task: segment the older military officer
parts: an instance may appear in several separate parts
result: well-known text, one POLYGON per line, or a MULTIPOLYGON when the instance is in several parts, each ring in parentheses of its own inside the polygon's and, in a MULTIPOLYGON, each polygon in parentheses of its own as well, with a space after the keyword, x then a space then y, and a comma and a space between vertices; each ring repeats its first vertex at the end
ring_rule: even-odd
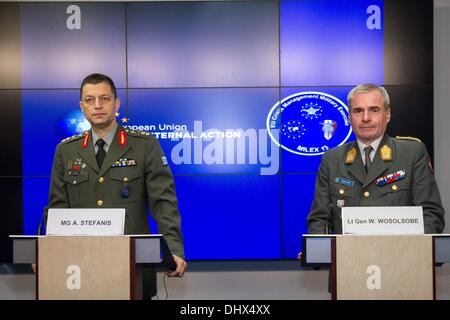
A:
POLYGON ((392 138, 385 133, 391 117, 389 96, 385 88, 372 84, 362 84, 352 89, 348 95, 349 119, 357 140, 332 149, 324 154, 320 166, 315 187, 315 197, 307 221, 309 233, 326 233, 331 232, 342 233, 341 208, 345 206, 423 206, 424 226, 426 233, 441 233, 444 228, 444 210, 442 206, 438 188, 429 163, 429 158, 425 145, 417 139, 392 138))
MULTIPOLYGON (((184 259, 184 249, 178 207, 173 178, 165 156, 157 140, 149 133, 129 131, 116 122, 116 116, 120 103, 114 83, 108 76, 100 74, 91 74, 83 80, 80 90, 80 107, 91 126, 91 131, 65 139, 57 146, 53 163, 49 196, 49 208, 126 208, 125 234, 144 234, 150 232, 147 218, 149 209, 158 225, 158 232, 164 235, 172 252, 176 265, 176 270, 168 272, 168 276, 182 276, 187 265, 184 259)), ((146 296, 144 285, 144 297, 148 298, 157 292, 151 292, 146 296)))

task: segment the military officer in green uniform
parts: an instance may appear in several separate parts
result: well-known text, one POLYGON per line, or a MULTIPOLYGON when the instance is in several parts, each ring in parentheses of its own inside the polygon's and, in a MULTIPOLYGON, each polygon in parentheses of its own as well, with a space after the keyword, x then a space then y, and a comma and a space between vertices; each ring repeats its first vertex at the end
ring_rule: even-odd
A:
POLYGON ((392 138, 385 133, 391 117, 389 96, 385 88, 372 84, 362 84, 352 89, 348 95, 349 119, 357 140, 332 149, 324 154, 320 166, 315 187, 315 197, 307 221, 309 233, 342 233, 341 208, 345 206, 423 206, 425 233, 441 233, 445 226, 444 211, 425 145, 417 139, 411 138, 392 138))
POLYGON ((163 234, 173 254, 177 269, 167 272, 168 276, 182 276, 187 265, 184 259, 184 248, 174 182, 167 160, 156 138, 149 133, 143 132, 136 132, 126 129, 116 122, 116 116, 120 103, 114 83, 108 76, 100 74, 91 74, 83 80, 80 91, 80 107, 91 126, 91 131, 65 139, 57 146, 53 163, 49 195, 49 208, 126 208, 125 227, 125 234, 149 234, 148 213, 149 209, 158 226, 158 233, 163 234))

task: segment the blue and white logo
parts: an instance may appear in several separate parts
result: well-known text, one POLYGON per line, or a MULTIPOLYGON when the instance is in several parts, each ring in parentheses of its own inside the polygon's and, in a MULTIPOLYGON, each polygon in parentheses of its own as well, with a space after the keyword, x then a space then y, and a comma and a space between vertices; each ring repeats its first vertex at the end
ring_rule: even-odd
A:
POLYGON ((63 138, 77 134, 79 134, 90 129, 90 123, 86 119, 83 113, 79 110, 75 110, 69 112, 65 114, 59 118, 55 125, 55 129, 58 136, 58 138, 63 138))
POLYGON ((348 119, 348 108, 342 101, 331 95, 321 92, 310 91, 304 92, 296 93, 285 98, 273 106, 268 115, 266 125, 270 136, 273 142, 284 149, 294 154, 310 156, 320 155, 332 148, 344 144, 349 138, 352 131, 350 123, 348 119))

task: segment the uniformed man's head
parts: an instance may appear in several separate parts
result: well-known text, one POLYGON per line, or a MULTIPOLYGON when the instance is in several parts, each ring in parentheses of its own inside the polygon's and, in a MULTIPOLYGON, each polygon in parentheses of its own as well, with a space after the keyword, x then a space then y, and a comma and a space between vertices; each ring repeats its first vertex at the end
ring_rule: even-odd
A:
POLYGON ((98 128, 101 129, 110 129, 116 124, 116 113, 120 106, 120 101, 117 95, 115 86, 112 79, 105 75, 96 73, 88 76, 82 81, 80 92, 80 106, 86 118, 94 129, 98 128))
POLYGON ((361 84, 351 90, 348 95, 349 119, 353 130, 358 140, 361 140, 363 143, 368 144, 380 137, 384 135, 389 121, 391 117, 389 96, 385 88, 372 84, 361 84))

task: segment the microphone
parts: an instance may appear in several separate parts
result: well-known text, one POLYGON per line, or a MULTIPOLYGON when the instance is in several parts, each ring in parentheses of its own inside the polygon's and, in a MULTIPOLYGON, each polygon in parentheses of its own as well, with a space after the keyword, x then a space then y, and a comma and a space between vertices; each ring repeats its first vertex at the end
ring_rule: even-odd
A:
POLYGON ((38 227, 37 234, 40 235, 42 234, 42 225, 43 221, 45 226, 46 225, 47 217, 49 206, 48 204, 47 206, 45 206, 42 214, 40 220, 38 227))

